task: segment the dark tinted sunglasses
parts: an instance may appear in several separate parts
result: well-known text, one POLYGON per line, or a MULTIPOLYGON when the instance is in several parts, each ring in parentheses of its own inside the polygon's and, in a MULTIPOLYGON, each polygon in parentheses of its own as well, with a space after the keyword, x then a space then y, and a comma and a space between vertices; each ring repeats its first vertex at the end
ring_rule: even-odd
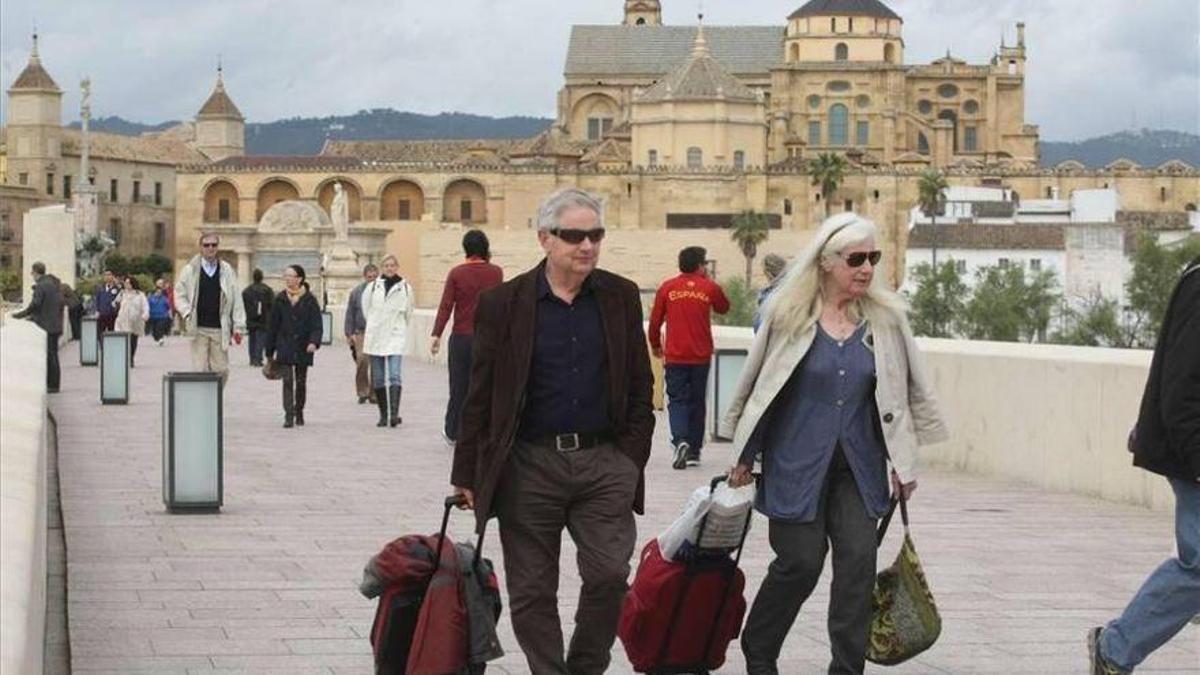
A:
POLYGON ((585 238, 589 240, 593 243, 599 243, 605 237, 605 229, 601 227, 588 230, 573 229, 565 228, 554 228, 549 230, 549 233, 559 238, 569 244, 576 245, 582 243, 585 238))
POLYGON ((873 267, 878 265, 882 256, 882 252, 878 250, 867 252, 858 252, 842 255, 848 266, 852 268, 856 268, 860 267, 869 260, 873 267))

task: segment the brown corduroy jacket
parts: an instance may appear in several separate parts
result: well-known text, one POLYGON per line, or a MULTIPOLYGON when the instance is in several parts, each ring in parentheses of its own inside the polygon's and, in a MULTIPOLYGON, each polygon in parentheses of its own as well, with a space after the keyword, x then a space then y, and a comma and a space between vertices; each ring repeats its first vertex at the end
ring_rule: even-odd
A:
MULTIPOLYGON (((533 354, 538 275, 544 274, 545 261, 535 268, 481 295, 476 313, 470 386, 462 412, 450 483, 474 491, 477 527, 481 529, 492 513, 493 498, 521 420, 533 354)), ((610 421, 617 448, 642 469, 648 460, 655 421, 652 406, 653 379, 643 323, 641 299, 637 285, 627 279, 597 268, 590 277, 599 304, 605 335, 608 368, 610 421)), ((632 510, 642 514, 644 494, 644 474, 639 481, 632 510)))

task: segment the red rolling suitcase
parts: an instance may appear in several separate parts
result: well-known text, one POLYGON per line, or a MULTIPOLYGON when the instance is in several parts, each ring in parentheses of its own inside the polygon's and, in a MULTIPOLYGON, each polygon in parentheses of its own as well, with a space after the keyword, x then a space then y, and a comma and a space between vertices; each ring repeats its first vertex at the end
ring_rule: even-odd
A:
MULTIPOLYGON (((706 673, 722 666, 729 643, 738 635, 746 610, 744 594, 745 578, 738 566, 753 509, 747 515, 738 545, 731 558, 728 551, 690 550, 682 561, 662 559, 656 538, 644 547, 634 581, 625 599, 617 633, 636 672, 661 674, 676 673, 706 673)), ((711 479, 710 490, 714 490, 726 477, 722 475, 711 479)), ((702 541, 707 516, 701 522, 697 542, 702 541)))

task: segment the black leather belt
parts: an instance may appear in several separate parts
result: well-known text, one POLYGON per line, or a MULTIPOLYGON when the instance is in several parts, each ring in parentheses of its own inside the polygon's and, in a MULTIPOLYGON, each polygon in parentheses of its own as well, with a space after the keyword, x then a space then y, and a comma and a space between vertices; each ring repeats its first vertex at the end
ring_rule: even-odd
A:
POLYGON ((566 453, 587 450, 602 444, 609 443, 614 440, 614 435, 609 431, 590 433, 571 433, 541 436, 527 440, 533 443, 554 448, 560 452, 566 453))

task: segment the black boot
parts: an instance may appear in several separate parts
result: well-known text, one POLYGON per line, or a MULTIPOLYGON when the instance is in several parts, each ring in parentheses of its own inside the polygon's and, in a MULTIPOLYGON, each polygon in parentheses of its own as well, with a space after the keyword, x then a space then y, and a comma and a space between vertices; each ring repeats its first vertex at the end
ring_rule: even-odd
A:
POLYGON ((401 386, 388 386, 388 393, 390 412, 390 426, 395 427, 400 425, 402 421, 399 413, 399 409, 402 390, 401 386))
POLYGON ((387 392, 387 388, 375 388, 374 390, 376 403, 379 411, 379 418, 376 427, 386 427, 388 423, 387 392))

